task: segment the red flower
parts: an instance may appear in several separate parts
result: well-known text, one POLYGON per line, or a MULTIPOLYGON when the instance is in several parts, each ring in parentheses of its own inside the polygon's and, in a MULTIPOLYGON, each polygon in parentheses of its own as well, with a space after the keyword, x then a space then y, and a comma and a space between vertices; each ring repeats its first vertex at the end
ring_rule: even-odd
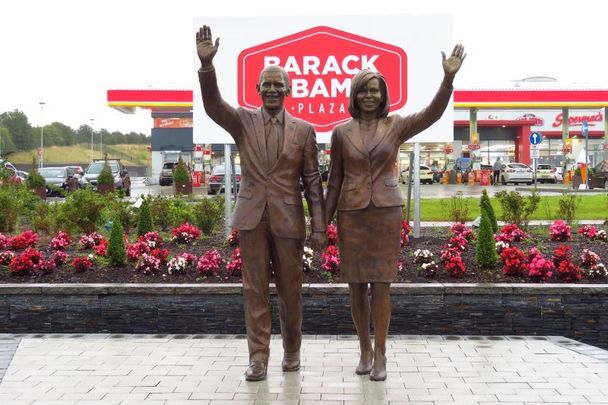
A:
POLYGON ((523 251, 516 247, 510 247, 503 250, 500 255, 501 259, 504 262, 503 273, 508 276, 514 276, 519 277, 524 275, 528 269, 526 261, 526 257, 523 251))
POLYGON ((455 223, 451 226, 450 230, 453 234, 458 236, 459 235, 470 241, 472 239, 474 239, 474 235, 473 231, 464 224, 462 223, 455 223))
POLYGON ((69 256, 68 254, 62 251, 55 251, 51 257, 51 259, 55 265, 55 267, 58 267, 66 263, 67 263, 69 256))
POLYGON ((462 277, 466 272, 463 260, 460 253, 455 249, 446 249, 441 252, 441 259, 444 266, 449 275, 456 278, 462 277))
POLYGON ((229 246, 234 247, 239 245, 239 235, 240 233, 238 229, 233 229, 231 233, 227 238, 227 242, 229 246))
POLYGON ((189 244, 201 236, 202 233, 199 228, 186 222, 183 224, 173 229, 172 234, 172 240, 176 243, 185 244, 189 244))
POLYGON ((323 262, 321 268, 326 271, 333 273, 337 273, 339 270, 340 260, 338 247, 335 245, 329 245, 326 249, 322 254, 323 262))
POLYGON ((582 270, 571 261, 565 260, 559 263, 558 270, 558 275, 563 281, 568 282, 579 281, 582 277, 582 270))
POLYGON ((564 245, 560 245, 559 247, 554 250, 554 254, 553 261, 555 266, 558 268, 561 262, 566 261, 570 262, 572 261, 572 257, 571 248, 568 246, 564 245))
POLYGON ((71 264, 74 269, 76 273, 84 272, 91 269, 93 267, 93 263, 91 259, 87 256, 82 256, 84 257, 78 257, 74 258, 71 264))
POLYGON ((16 250, 21 250, 26 248, 35 246, 38 242, 38 234, 30 230, 27 230, 16 236, 10 239, 9 248, 16 250))
POLYGON ((242 271, 242 262, 240 252, 240 248, 237 247, 233 252, 231 257, 231 261, 226 265, 226 270, 232 275, 237 275, 241 273, 242 271))
POLYGON ((167 264, 169 253, 168 249, 157 248, 153 250, 152 250, 151 254, 155 257, 160 260, 161 264, 162 265, 163 265, 167 264))
POLYGON ((338 237, 337 228, 334 224, 329 224, 327 227, 326 232, 328 241, 328 245, 336 245, 338 242, 338 237))
POLYGON ((106 239, 102 239, 98 245, 94 248, 96 255, 101 256, 103 257, 107 255, 108 242, 106 239))

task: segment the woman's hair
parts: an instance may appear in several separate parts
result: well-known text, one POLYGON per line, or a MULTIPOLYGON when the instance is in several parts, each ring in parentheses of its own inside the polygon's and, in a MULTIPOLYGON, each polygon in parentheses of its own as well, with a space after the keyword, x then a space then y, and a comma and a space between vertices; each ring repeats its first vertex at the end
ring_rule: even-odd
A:
POLYGON ((365 69, 358 72, 352 79, 349 103, 348 111, 353 118, 360 118, 360 111, 357 102, 357 95, 367 84, 372 79, 378 79, 383 100, 378 109, 377 118, 386 117, 388 114, 390 106, 388 90, 384 77, 379 73, 369 69, 365 69))

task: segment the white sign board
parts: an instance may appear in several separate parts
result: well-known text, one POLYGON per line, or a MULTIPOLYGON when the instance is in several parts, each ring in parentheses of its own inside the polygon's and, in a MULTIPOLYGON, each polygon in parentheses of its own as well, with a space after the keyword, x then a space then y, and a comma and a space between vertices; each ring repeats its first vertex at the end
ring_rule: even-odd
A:
MULTIPOLYGON (((255 85, 261 69, 268 64, 280 64, 289 72, 292 85, 292 96, 286 100, 286 108, 290 113, 315 125, 318 143, 328 143, 333 126, 348 120, 348 98, 350 91, 350 80, 360 68, 373 68, 386 76, 390 92, 392 114, 406 115, 420 111, 430 103, 443 78, 441 50, 449 56, 453 48, 452 37, 452 16, 447 14, 428 14, 424 15, 313 16, 233 17, 195 17, 193 30, 194 118, 194 143, 233 143, 233 139, 204 113, 196 71, 201 66, 195 53, 194 32, 203 25, 210 25, 214 39, 220 36, 220 46, 214 60, 220 91, 225 101, 235 107, 240 105, 252 108, 259 106, 255 85)), ((409 141, 414 142, 449 142, 453 140, 453 107, 450 101, 440 121, 409 141)))
POLYGON ((530 158, 535 159, 541 158, 540 157, 540 144, 535 145, 531 144, 530 147, 530 158))

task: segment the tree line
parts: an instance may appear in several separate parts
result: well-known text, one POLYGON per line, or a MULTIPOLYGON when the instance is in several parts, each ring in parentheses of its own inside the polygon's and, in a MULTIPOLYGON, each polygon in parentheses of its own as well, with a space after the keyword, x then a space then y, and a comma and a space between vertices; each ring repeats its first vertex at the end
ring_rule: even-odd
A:
MULTIPOLYGON (((60 122, 53 122, 44 126, 44 146, 68 146, 83 143, 90 143, 92 133, 96 143, 102 134, 104 144, 145 144, 150 143, 150 137, 142 133, 130 132, 125 134, 119 131, 111 132, 105 129, 94 130, 91 126, 84 124, 74 129, 60 122)), ((0 114, 0 150, 3 157, 12 152, 32 150, 40 145, 40 127, 32 126, 29 122, 26 114, 18 110, 14 110, 0 114)))

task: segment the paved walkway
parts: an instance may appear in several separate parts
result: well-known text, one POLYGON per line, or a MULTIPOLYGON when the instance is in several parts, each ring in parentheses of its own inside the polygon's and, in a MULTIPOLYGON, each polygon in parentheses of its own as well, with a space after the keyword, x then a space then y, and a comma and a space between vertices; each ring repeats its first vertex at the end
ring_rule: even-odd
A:
POLYGON ((353 374, 357 359, 358 344, 353 336, 306 336, 302 348, 302 367, 299 372, 283 373, 279 367, 282 355, 280 338, 272 340, 268 380, 261 382, 246 382, 242 376, 247 364, 247 344, 243 336, 175 335, 0 335, 0 379, 6 367, 0 387, 0 405, 85 405, 123 405, 136 404, 159 405, 282 404, 391 404, 459 405, 478 404, 491 405, 574 404, 608 404, 608 352, 564 338, 524 337, 396 336, 390 338, 388 368, 389 378, 384 382, 372 382, 366 377, 353 374))

